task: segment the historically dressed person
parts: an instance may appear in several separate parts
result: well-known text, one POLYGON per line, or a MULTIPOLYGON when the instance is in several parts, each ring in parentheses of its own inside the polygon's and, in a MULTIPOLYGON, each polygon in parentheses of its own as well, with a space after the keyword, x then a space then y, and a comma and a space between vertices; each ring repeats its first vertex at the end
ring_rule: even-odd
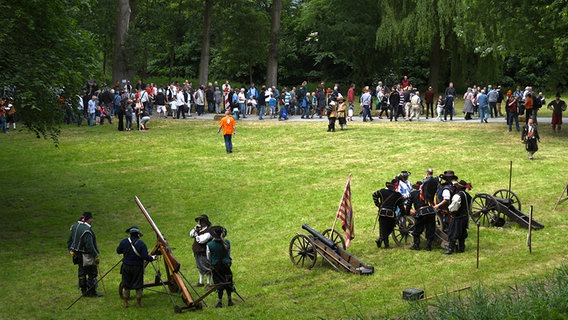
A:
POLYGON ((347 128, 347 120, 346 122, 347 116, 347 105, 344 101, 344 97, 340 95, 337 99, 338 106, 337 107, 337 117, 339 125, 341 130, 346 130, 347 128))
POLYGON ((552 119, 551 121, 553 132, 560 132, 562 123, 562 112, 567 110, 566 109, 567 105, 566 105, 565 101, 561 100, 561 98, 559 92, 556 96, 556 99, 552 101, 548 104, 547 109, 553 110, 552 111, 552 119))
POLYGON ((233 147, 232 142, 232 135, 236 135, 236 124, 235 119, 231 116, 229 111, 227 110, 224 117, 220 120, 219 125, 218 134, 222 129, 225 143, 226 151, 228 154, 232 152, 233 147))
POLYGON ((326 109, 328 120, 328 127, 327 132, 335 132, 335 125, 337 118, 337 105, 336 101, 332 101, 327 105, 326 109))
POLYGON ((228 300, 228 306, 233 306, 232 293, 234 290, 233 281, 233 277, 231 269, 232 262, 230 241, 225 239, 226 233, 226 229, 220 226, 210 227, 210 233, 213 239, 207 243, 207 256, 212 270, 214 282, 218 296, 218 302, 215 307, 220 308, 223 306, 222 302, 223 292, 226 291, 228 300))
POLYGON ((538 131, 537 126, 532 118, 529 118, 527 124, 523 128, 522 136, 521 138, 525 146, 529 159, 532 160, 534 153, 538 151, 538 142, 540 142, 540 139, 538 131))
POLYGON ((136 290, 136 306, 141 308, 142 304, 141 304, 144 282, 144 261, 151 262, 155 260, 155 256, 149 256, 146 244, 139 238, 143 235, 138 228, 134 226, 125 230, 130 236, 121 241, 116 250, 117 254, 122 254, 123 256, 121 269, 122 279, 122 297, 124 300, 124 307, 129 307, 130 290, 136 290))
POLYGON ((458 181, 453 184, 455 191, 450 204, 448 207, 451 217, 448 229, 448 238, 449 244, 447 249, 442 253, 447 254, 451 254, 454 252, 465 252, 465 241, 468 236, 467 230, 469 221, 469 215, 471 211, 472 196, 466 191, 472 188, 470 184, 463 180, 458 181))
POLYGON ((210 228, 211 224, 207 215, 204 214, 194 219, 198 223, 194 228, 189 231, 189 236, 195 240, 192 245, 192 249, 199 274, 199 281, 197 285, 198 287, 204 286, 204 279, 206 276, 207 287, 211 287, 211 271, 206 253, 207 248, 207 244, 212 238, 209 228, 210 228))
POLYGON ((378 190, 373 193, 373 199, 375 204, 378 208, 379 236, 375 242, 379 249, 383 243, 385 248, 389 248, 389 236, 393 231, 396 224, 396 220, 397 214, 404 212, 404 198, 396 189, 397 180, 393 179, 392 181, 385 183, 385 188, 378 190))
POLYGON ((426 248, 427 251, 431 251, 433 241, 435 236, 436 224, 435 217, 436 213, 432 205, 428 204, 421 192, 423 186, 422 181, 418 181, 412 186, 413 190, 405 202, 407 212, 415 218, 415 225, 412 233, 413 239, 413 244, 410 249, 413 250, 420 250, 420 237, 425 229, 427 243, 426 248))
POLYGON ((452 170, 447 170, 442 174, 438 177, 440 184, 435 196, 435 203, 434 208, 439 216, 442 223, 443 232, 447 232, 448 225, 449 221, 449 212, 448 207, 451 201, 454 191, 452 186, 454 182, 458 180, 458 178, 452 170))
POLYGON ((410 181, 408 179, 411 173, 407 171, 402 171, 394 178, 398 181, 396 191, 398 191, 404 198, 408 198, 412 190, 412 185, 410 181))
POLYGON ((77 222, 71 227, 69 237, 67 243, 68 249, 73 258, 73 263, 78 266, 78 284, 83 296, 92 297, 98 297, 102 296, 96 292, 98 281, 97 282, 98 270, 97 266, 99 262, 99 250, 97 246, 96 237, 91 227, 93 220, 93 216, 91 212, 84 212, 77 222))

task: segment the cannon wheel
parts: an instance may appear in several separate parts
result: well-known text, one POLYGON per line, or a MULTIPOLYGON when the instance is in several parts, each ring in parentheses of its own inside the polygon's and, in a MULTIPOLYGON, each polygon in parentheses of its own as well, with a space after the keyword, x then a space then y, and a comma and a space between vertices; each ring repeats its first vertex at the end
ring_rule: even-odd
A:
POLYGON ((436 222, 435 241, 443 248, 447 248, 449 243, 447 233, 444 227, 443 218, 441 214, 436 214, 436 222))
POLYGON ((329 239, 336 245, 341 246, 344 250, 346 249, 346 245, 345 240, 341 233, 338 230, 334 229, 327 229, 322 232, 323 236, 329 239))
POLYGON ((487 194, 481 193, 483 194, 476 194, 472 201, 471 215, 474 221, 480 225, 485 226, 490 226, 495 224, 495 222, 499 220, 499 213, 497 210, 497 205, 496 201, 493 196, 487 194))
POLYGON ((395 242, 398 246, 405 246, 413 244, 413 239, 412 234, 413 228, 414 230, 415 221, 414 217, 410 216, 399 216, 392 235, 395 242))
POLYGON ((495 192, 493 196, 504 199, 508 199, 510 200, 510 204, 514 207, 519 211, 521 211, 521 203, 519 199, 515 193, 507 189, 500 189, 495 192))
POLYGON ((307 236, 299 234, 292 238, 289 248, 289 253, 292 263, 298 267, 304 267, 310 269, 315 265, 316 261, 317 255, 316 251, 314 247, 307 236))

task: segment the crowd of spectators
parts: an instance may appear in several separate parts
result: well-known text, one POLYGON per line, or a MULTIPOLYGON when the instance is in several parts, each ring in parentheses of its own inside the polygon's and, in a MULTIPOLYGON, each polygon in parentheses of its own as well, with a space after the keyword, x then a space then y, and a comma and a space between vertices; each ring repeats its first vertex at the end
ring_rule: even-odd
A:
MULTIPOLYGON (((71 106, 66 121, 81 124, 84 117, 90 126, 105 124, 105 119, 111 125, 114 118, 118 118, 118 130, 131 130, 134 121, 138 130, 146 130, 148 121, 154 116, 177 119, 202 116, 206 113, 221 115, 228 111, 238 120, 254 116, 261 120, 268 116, 283 121, 297 115, 302 119, 321 118, 327 114, 330 105, 344 94, 337 83, 331 89, 322 81, 313 92, 309 92, 305 81, 298 87, 285 88, 269 87, 263 85, 259 88, 252 82, 248 88, 242 87, 233 88, 227 79, 221 86, 217 81, 206 86, 200 85, 195 88, 187 79, 184 83, 172 82, 165 86, 159 86, 153 83, 145 84, 140 79, 134 86, 130 82, 116 83, 110 87, 103 84, 100 88, 94 80, 90 80, 85 87, 84 96, 77 96, 77 108, 82 117, 77 117, 71 106)), ((375 88, 364 86, 359 94, 354 83, 347 90, 348 121, 353 121, 354 110, 358 109, 363 122, 374 121, 373 116, 392 121, 416 121, 421 117, 430 118, 443 122, 452 120, 459 115, 454 103, 459 97, 452 83, 435 100, 435 92, 431 86, 422 93, 415 87, 406 75, 399 83, 389 87, 380 80, 375 88)), ((519 115, 525 115, 525 119, 536 118, 540 108, 546 105, 546 100, 542 92, 537 93, 528 85, 523 91, 520 87, 506 91, 499 86, 488 85, 484 87, 473 85, 462 95, 464 120, 471 120, 477 116, 480 122, 486 123, 489 117, 494 118, 503 117, 511 131, 513 123, 520 130, 518 123, 519 115)))

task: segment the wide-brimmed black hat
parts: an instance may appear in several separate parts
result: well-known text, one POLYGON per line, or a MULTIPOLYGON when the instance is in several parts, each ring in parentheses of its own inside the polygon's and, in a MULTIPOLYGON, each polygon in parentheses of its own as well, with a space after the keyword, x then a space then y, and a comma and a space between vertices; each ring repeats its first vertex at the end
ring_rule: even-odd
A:
POLYGON ((444 171, 443 175, 446 180, 457 180, 458 178, 455 174, 453 170, 446 170, 448 171, 444 171))
POLYGON ((454 184, 454 186, 460 188, 469 190, 472 189, 472 185, 464 180, 459 180, 461 181, 456 181, 454 184))
POLYGON ((125 230, 125 232, 131 234, 135 234, 135 233, 139 234, 140 237, 143 236, 143 235, 140 230, 137 226, 133 226, 125 230))
POLYGON ((209 232, 214 239, 221 239, 221 238, 226 236, 227 232, 227 231, 224 227, 220 226, 214 226, 212 227, 211 227, 209 232))
POLYGON ((200 215, 201 216, 195 218, 195 221, 199 223, 199 222, 203 221, 207 224, 210 225, 210 222, 208 216, 205 214, 204 214, 200 215))

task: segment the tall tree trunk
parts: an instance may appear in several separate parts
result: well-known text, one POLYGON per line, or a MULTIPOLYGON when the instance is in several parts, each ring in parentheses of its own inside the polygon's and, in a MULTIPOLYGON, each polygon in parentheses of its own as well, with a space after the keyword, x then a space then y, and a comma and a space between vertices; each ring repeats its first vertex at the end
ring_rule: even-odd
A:
MULTIPOLYGON (((432 40, 430 55, 430 66, 429 83, 433 88, 434 92, 439 92, 437 91, 440 87, 439 80, 440 72, 441 58, 440 37, 437 32, 432 40)), ((444 89, 442 86, 442 90, 444 89)))
POLYGON ((277 86, 278 69, 279 49, 279 41, 280 25, 282 6, 282 0, 273 0, 271 10, 271 24, 269 38, 269 46, 267 68, 267 86, 277 86))
POLYGON ((208 79, 209 65, 210 50, 211 30, 211 25, 213 10, 213 0, 205 0, 205 6, 203 28, 203 36, 201 48, 201 54, 199 74, 199 85, 207 86, 208 79))
POLYGON ((132 10, 131 11, 130 0, 119 0, 118 7, 117 24, 113 54, 112 61, 112 81, 118 81, 130 79, 131 73, 128 68, 127 56, 125 50, 125 46, 128 36, 129 29, 132 10))

